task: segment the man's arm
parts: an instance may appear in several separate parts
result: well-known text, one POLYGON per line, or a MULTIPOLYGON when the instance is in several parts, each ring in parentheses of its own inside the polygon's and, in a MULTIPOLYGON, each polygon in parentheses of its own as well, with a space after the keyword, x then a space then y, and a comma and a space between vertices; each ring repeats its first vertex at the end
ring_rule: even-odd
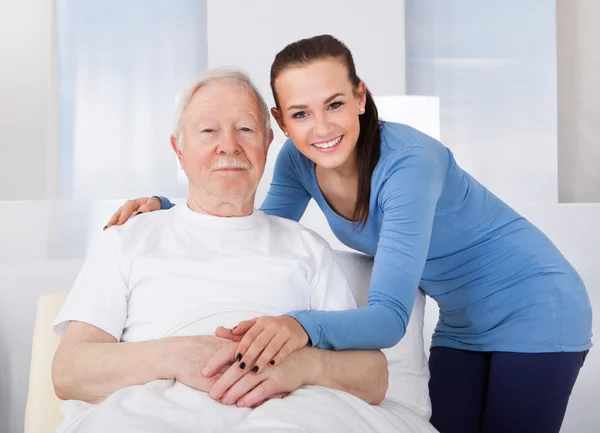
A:
POLYGON ((54 358, 52 373, 56 396, 64 400, 80 400, 92 403, 99 403, 118 390, 129 386, 145 384, 154 380, 165 379, 176 379, 191 387, 207 392, 216 379, 206 379, 200 373, 200 368, 207 358, 222 349, 232 352, 235 348, 233 343, 211 336, 187 337, 171 337, 152 341, 131 343, 118 343, 113 336, 89 324, 81 322, 70 322, 54 358))
POLYGON ((305 376, 304 385, 318 385, 347 392, 373 405, 378 405, 384 400, 388 385, 388 368, 387 359, 381 351, 333 351, 315 348, 308 348, 298 352, 303 372, 305 376))

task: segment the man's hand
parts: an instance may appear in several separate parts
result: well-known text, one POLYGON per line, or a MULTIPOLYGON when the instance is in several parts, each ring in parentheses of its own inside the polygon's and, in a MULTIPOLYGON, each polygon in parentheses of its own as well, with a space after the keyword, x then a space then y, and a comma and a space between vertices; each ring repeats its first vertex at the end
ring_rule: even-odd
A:
MULTIPOLYGON (((279 365, 292 353, 306 346, 309 338, 301 324, 291 316, 264 316, 241 322, 232 330, 228 333, 222 328, 217 329, 217 334, 225 338, 230 338, 235 341, 242 337, 237 347, 236 358, 239 362, 239 368, 243 370, 252 366, 254 373, 264 370, 267 365, 279 365)), ((207 377, 211 377, 225 365, 213 357, 206 364, 203 373, 207 377)))
POLYGON ((210 389, 209 394, 212 398, 226 405, 236 404, 240 407, 255 407, 272 398, 280 398, 298 389, 305 384, 311 384, 313 375, 318 374, 316 371, 320 364, 314 357, 319 356, 319 352, 306 348, 295 352, 284 362, 255 374, 246 374, 246 371, 240 369, 237 363, 228 368, 216 381, 210 389))
POLYGON ((198 336, 194 337, 174 337, 174 343, 176 346, 173 351, 174 379, 190 387, 201 391, 208 392, 210 388, 227 369, 233 362, 236 348, 236 343, 222 338, 209 336, 198 336), (217 374, 209 379, 202 375, 201 370, 206 361, 212 357, 218 359, 223 366, 217 373, 217 374))

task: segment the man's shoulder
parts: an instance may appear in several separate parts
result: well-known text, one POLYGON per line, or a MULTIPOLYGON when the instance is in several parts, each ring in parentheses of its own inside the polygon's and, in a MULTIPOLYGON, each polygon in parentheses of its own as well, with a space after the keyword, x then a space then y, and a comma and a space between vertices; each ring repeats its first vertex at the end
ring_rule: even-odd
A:
POLYGON ((150 232, 163 229, 173 221, 173 211, 170 209, 158 211, 142 213, 130 218, 126 223, 120 226, 114 226, 106 230, 117 240, 119 244, 126 245, 137 244, 142 239, 146 238, 150 232))
POLYGON ((298 222, 292 220, 277 216, 264 214, 264 215, 268 222, 270 229, 278 231, 280 235, 288 237, 293 237, 308 241, 321 246, 329 246, 329 244, 317 233, 298 222))

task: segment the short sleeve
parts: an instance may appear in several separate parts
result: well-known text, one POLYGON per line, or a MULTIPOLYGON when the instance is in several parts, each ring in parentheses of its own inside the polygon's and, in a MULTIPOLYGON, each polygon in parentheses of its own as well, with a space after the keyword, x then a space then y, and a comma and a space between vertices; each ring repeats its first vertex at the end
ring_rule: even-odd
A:
POLYGON ((119 341, 122 335, 127 316, 128 293, 127 284, 122 273, 119 259, 118 236, 118 228, 111 228, 102 233, 98 243, 92 247, 76 280, 67 298, 54 323, 54 329, 57 334, 62 336, 69 321, 81 321, 94 326, 106 332, 119 341))

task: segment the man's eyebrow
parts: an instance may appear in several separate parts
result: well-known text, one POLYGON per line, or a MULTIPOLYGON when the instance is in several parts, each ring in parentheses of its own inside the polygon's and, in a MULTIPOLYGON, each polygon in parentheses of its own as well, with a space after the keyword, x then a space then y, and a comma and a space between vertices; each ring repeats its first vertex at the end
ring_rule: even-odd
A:
MULTIPOLYGON (((336 98, 340 96, 344 96, 344 94, 339 92, 327 98, 324 102, 324 104, 328 104, 329 103, 336 98)), ((306 105, 292 105, 287 108, 288 112, 289 110, 300 109, 306 109, 309 107, 306 105)))

